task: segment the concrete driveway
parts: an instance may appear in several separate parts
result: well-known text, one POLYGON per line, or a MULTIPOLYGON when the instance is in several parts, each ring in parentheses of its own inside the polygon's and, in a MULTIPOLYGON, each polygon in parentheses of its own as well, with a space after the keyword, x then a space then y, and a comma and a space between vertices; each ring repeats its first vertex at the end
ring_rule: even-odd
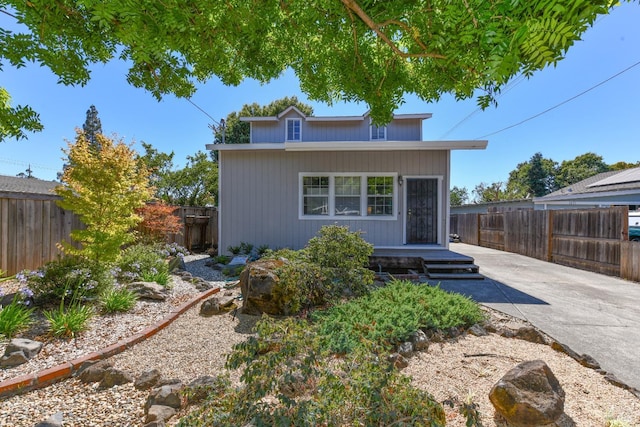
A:
POLYGON ((474 258, 486 280, 452 281, 441 282, 441 288, 466 294, 482 304, 526 320, 558 341, 568 346, 579 354, 588 354, 597 360, 602 368, 630 386, 640 389, 640 283, 630 282, 617 278, 558 265, 511 253, 460 243, 452 243, 449 250, 474 258))

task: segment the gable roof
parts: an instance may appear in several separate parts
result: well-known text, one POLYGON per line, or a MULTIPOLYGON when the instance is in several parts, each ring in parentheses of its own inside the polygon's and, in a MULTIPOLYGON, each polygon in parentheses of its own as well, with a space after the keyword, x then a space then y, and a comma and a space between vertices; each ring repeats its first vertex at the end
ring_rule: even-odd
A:
POLYGON ((46 198, 59 198, 53 191, 54 188, 61 184, 59 182, 42 180, 35 178, 26 178, 0 175, 0 197, 11 198, 37 198, 41 199, 46 198))
MULTIPOLYGON (((239 120, 245 122, 276 121, 280 120, 291 111, 295 111, 298 115, 306 121, 313 121, 317 122, 324 121, 364 121, 369 115, 369 111, 362 115, 356 116, 307 116, 295 106, 290 106, 276 116, 256 116, 240 117, 239 120)), ((393 120, 417 119, 424 120, 432 117, 432 113, 417 113, 413 114, 393 114, 393 120)))
POLYGON ((533 198, 535 203, 543 203, 557 201, 570 201, 580 199, 592 199, 600 197, 625 196, 633 201, 640 202, 640 168, 633 168, 621 171, 611 171, 598 174, 568 186, 542 197, 533 198))

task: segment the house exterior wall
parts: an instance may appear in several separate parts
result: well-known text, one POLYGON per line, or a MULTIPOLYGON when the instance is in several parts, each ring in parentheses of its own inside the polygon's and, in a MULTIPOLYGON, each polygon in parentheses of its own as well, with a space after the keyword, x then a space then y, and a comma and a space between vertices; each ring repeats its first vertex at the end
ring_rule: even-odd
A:
MULTIPOLYGON (((370 118, 365 116, 363 120, 337 121, 319 121, 305 120, 296 111, 291 110, 277 121, 256 121, 251 123, 251 142, 256 143, 284 143, 287 118, 302 118, 301 127, 302 142, 307 141, 370 141, 370 118)), ((421 129, 422 123, 420 119, 396 119, 387 125, 387 141, 421 141, 421 129)))
POLYGON ((314 236, 321 226, 337 223, 347 225, 352 231, 361 230, 366 240, 378 247, 403 245, 404 226, 403 189, 396 178, 396 213, 392 219, 299 219, 299 174, 307 172, 341 173, 394 173, 401 176, 441 178, 441 184, 438 190, 442 196, 438 214, 440 234, 438 241, 446 246, 447 215, 449 158, 448 151, 311 152, 286 152, 282 150, 251 150, 247 151, 220 151, 219 200, 220 217, 219 232, 219 251, 226 254, 228 246, 247 242, 257 246, 265 244, 272 248, 288 247, 294 249, 302 248, 310 238, 314 236))

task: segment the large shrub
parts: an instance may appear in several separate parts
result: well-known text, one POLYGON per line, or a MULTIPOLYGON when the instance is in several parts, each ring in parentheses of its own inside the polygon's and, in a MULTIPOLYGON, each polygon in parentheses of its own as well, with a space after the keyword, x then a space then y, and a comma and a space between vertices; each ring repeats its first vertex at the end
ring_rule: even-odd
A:
POLYGON ((113 278, 104 264, 77 256, 67 256, 57 260, 49 262, 40 270, 36 272, 24 272, 18 275, 20 280, 26 283, 33 292, 36 302, 43 303, 57 303, 73 294, 79 299, 91 299, 96 297, 105 289, 113 284, 113 278))
POLYGON ((322 227, 316 236, 310 240, 304 249, 296 251, 288 249, 267 252, 264 258, 285 259, 285 264, 275 272, 280 280, 274 290, 274 294, 285 303, 288 312, 294 314, 303 309, 335 302, 346 296, 359 296, 368 293, 373 282, 374 273, 368 269, 368 259, 373 250, 372 245, 365 241, 358 232, 350 232, 347 226, 330 225, 322 227))
POLYGON ((142 244, 138 244, 129 247, 123 251, 117 261, 116 266, 115 273, 117 280, 121 283, 126 283, 143 280, 146 281, 154 281, 162 285, 168 284, 169 270, 168 264, 166 261, 166 255, 168 252, 164 246, 142 244))

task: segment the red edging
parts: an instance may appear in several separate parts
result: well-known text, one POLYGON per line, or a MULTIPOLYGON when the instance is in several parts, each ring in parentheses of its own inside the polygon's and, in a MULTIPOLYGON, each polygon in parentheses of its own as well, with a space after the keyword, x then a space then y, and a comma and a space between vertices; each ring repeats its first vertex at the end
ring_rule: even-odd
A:
POLYGON ((173 310, 157 324, 146 328, 137 334, 119 341, 101 350, 89 353, 67 362, 33 373, 13 378, 0 382, 0 400, 5 398, 48 386, 73 376, 84 363, 88 361, 103 360, 120 353, 149 338, 169 325, 181 315, 200 301, 219 292, 221 288, 214 288, 204 292, 173 310))

